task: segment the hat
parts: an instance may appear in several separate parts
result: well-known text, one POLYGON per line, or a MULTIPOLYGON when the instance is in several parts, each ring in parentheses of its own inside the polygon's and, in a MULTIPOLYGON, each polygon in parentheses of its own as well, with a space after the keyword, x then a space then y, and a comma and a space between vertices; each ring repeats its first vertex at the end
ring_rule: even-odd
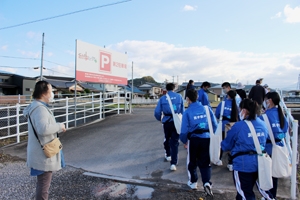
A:
POLYGON ((264 87, 268 87, 268 84, 265 84, 264 87))
POLYGON ((244 84, 243 86, 241 82, 240 81, 237 85, 236 89, 241 89, 245 88, 244 84))

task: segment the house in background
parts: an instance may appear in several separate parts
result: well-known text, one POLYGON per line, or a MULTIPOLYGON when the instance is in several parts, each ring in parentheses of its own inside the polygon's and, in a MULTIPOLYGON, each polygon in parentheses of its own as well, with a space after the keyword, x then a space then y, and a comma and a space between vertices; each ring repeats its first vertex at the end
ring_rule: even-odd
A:
POLYGON ((144 92, 150 96, 150 98, 156 99, 160 97, 163 93, 162 88, 159 86, 155 84, 151 83, 145 83, 138 87, 138 89, 144 92))
POLYGON ((19 95, 17 94, 24 95, 32 95, 33 90, 36 82, 35 78, 32 78, 19 75, 10 73, 8 72, 0 71, 0 95, 19 95))
MULTIPOLYGON (((146 93, 140 90, 136 87, 133 87, 133 98, 135 98, 140 97, 140 98, 144 97, 146 93)), ((131 85, 118 85, 119 90, 122 91, 130 92, 131 94, 132 90, 131 85)), ((121 96, 125 96, 125 94, 121 94, 121 96)), ((127 96, 128 97, 130 97, 129 93, 127 96)))

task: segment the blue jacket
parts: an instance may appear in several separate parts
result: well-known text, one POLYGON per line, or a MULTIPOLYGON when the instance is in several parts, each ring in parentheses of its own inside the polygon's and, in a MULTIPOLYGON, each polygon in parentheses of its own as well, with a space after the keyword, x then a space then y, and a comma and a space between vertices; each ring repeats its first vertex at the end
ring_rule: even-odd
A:
MULTIPOLYGON (((187 143, 187 136, 190 131, 191 133, 196 130, 199 129, 207 130, 208 131, 201 134, 194 134, 196 133, 191 134, 191 138, 193 137, 206 138, 210 138, 210 136, 208 122, 205 108, 204 107, 200 102, 196 102, 190 104, 188 109, 184 112, 182 119, 182 121, 180 139, 183 143, 187 143)), ((212 123, 213 131, 214 132, 216 131, 217 127, 217 122, 215 117, 211 109, 209 108, 212 123)))
POLYGON ((197 99, 203 106, 206 105, 207 105, 211 108, 209 101, 209 99, 208 95, 202 87, 199 91, 198 89, 198 99, 197 99))
MULTIPOLYGON (((231 117, 232 103, 232 99, 225 99, 225 103, 224 108, 223 116, 228 118, 229 120, 231 117)), ((220 118, 222 103, 222 101, 218 106, 215 112, 216 118, 218 119, 220 118)), ((230 123, 230 121, 228 120, 222 120, 222 131, 225 131, 225 125, 226 123, 230 123)))
MULTIPOLYGON (((267 112, 265 112, 268 117, 273 133, 275 141, 277 139, 283 140, 281 139, 285 138, 288 127, 288 123, 285 117, 285 124, 283 129, 280 128, 280 124, 278 112, 278 108, 274 107, 272 108, 265 111, 267 112)), ((270 155, 272 155, 272 143, 267 143, 265 148, 266 152, 270 155)), ((282 141, 275 143, 280 146, 284 146, 284 142, 282 141)), ((258 117, 263 120, 263 118, 262 116, 258 117)), ((269 136, 268 135, 268 140, 271 140, 269 136)))
MULTIPOLYGON (((168 100, 166 95, 165 95, 161 97, 156 107, 154 115, 157 120, 160 121, 161 121, 162 111, 164 114, 165 115, 172 115, 172 112, 170 108, 168 100)), ((172 91, 169 91, 168 94, 170 96, 173 107, 175 113, 179 113, 183 114, 184 110, 184 105, 183 100, 181 95, 172 91)), ((164 116, 162 120, 162 123, 164 123, 169 120, 169 121, 173 121, 173 119, 172 116, 164 116), (168 119, 172 118, 171 120, 168 119)))
MULTIPOLYGON (((243 121, 239 121, 232 126, 231 130, 227 132, 227 136, 221 143, 221 147, 223 151, 230 151, 233 156, 237 153, 241 152, 256 151, 254 143, 251 132, 247 124, 243 121)), ((245 155, 240 155, 233 159, 233 169, 237 171, 250 173, 251 172, 258 172, 258 167, 257 154, 251 155, 247 154, 245 155)), ((256 120, 252 120, 253 125, 256 131, 262 150, 264 150, 268 134, 267 126, 261 119, 257 118, 256 120)))

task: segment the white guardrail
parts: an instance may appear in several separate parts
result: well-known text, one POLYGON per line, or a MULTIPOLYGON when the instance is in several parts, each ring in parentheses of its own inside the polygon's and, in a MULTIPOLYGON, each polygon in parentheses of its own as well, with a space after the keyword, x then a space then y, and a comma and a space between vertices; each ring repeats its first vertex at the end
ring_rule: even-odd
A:
POLYGON ((297 174, 298 156, 298 120, 295 120, 291 113, 291 109, 287 108, 283 98, 281 98, 281 100, 280 104, 284 110, 285 111, 289 126, 286 135, 285 141, 289 151, 289 156, 292 166, 291 185, 291 198, 292 200, 296 200, 297 198, 297 174))
MULTIPOLYGON (((132 113, 131 94, 132 93, 119 91, 118 92, 104 93, 95 93, 83 96, 77 97, 67 98, 55 99, 54 103, 50 105, 50 109, 53 113, 55 117, 57 122, 64 123, 67 129, 72 127, 76 127, 78 124, 82 124, 88 121, 93 121, 99 119, 105 118, 106 113, 116 112, 116 114, 120 114, 120 111, 124 111, 125 115, 127 112, 132 113)), ((0 140, 16 137, 19 144, 20 140, 20 136, 28 135, 28 123, 27 119, 23 114, 23 110, 28 106, 32 99, 27 100, 26 103, 22 103, 22 98, 20 103, 16 103, 15 105, 11 106, 0 107, 0 140)))

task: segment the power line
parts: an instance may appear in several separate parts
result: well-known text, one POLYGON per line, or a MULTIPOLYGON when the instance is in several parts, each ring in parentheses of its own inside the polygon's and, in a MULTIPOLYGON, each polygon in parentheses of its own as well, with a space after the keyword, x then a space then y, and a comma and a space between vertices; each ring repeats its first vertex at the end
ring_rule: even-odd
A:
MULTIPOLYGON (((36 60, 40 60, 40 58, 31 58, 21 57, 7 56, 0 56, 1 57, 8 58, 23 59, 36 60)), ((74 68, 67 66, 54 62, 47 60, 44 59, 44 61, 50 63, 66 67, 72 69, 74 68)))
POLYGON ((32 67, 20 67, 6 66, 0 66, 0 67, 13 68, 34 68, 32 67))
MULTIPOLYGON (((26 68, 30 69, 39 68, 39 66, 37 67, 20 67, 8 66, 4 66, 0 65, 0 68, 4 67, 2 68, 6 67, 4 68, 26 68)), ((68 75, 69 77, 69 74, 64 73, 53 70, 48 68, 44 68, 45 70, 49 70, 57 73, 60 74, 68 75)))
POLYGON ((122 1, 109 4, 99 6, 86 9, 76 11, 69 13, 59 15, 55 16, 42 19, 32 21, 19 24, 6 27, 0 28, 0 30, 2 30, 16 27, 25 25, 38 22, 43 21, 49 20, 52 19, 61 17, 74 14, 81 12, 82 12, 95 9, 111 6, 131 1, 133 0, 124 0, 126 1, 122 1))

